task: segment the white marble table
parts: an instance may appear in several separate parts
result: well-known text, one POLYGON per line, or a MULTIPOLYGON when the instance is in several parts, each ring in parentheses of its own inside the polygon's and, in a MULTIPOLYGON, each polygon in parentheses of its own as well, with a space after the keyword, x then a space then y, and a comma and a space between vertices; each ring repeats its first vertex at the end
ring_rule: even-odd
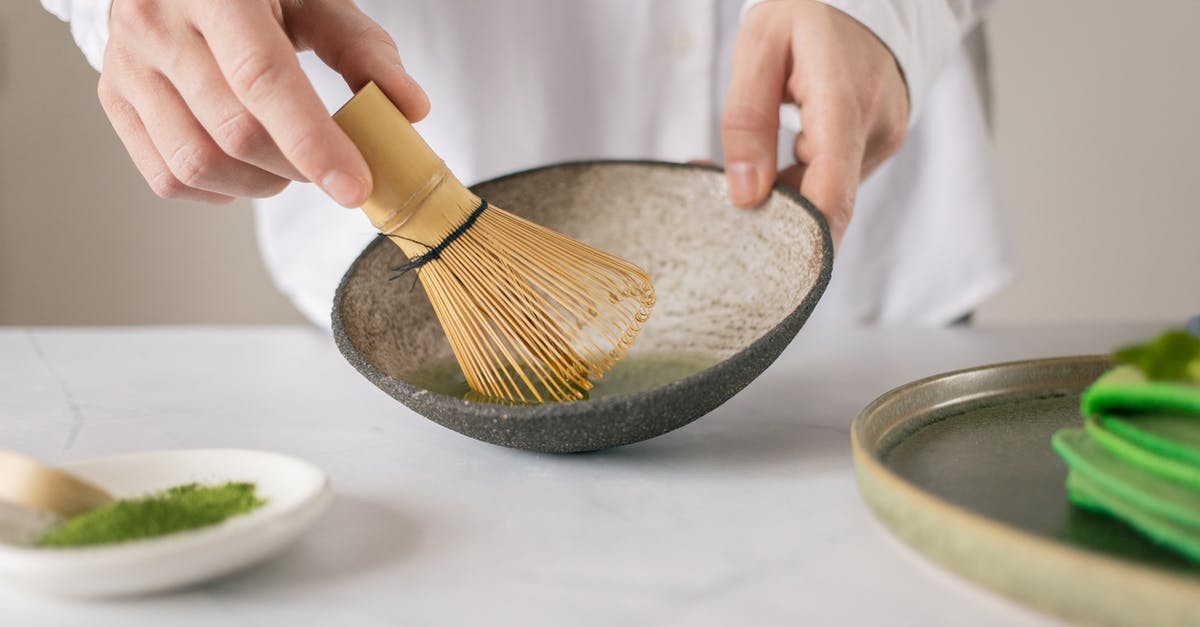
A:
POLYGON ((307 458, 329 471, 338 496, 315 530, 289 552, 248 572, 180 593, 116 602, 64 602, 0 587, 0 625, 233 625, 260 624, 610 626, 854 624, 889 625, 1041 624, 1051 621, 947 575, 891 538, 872 518, 855 491, 849 448, 849 424, 859 409, 880 393, 907 381, 946 370, 1004 360, 1106 351, 1117 343, 1150 335, 1156 327, 1147 325, 997 330, 804 330, 775 365, 743 392, 704 419, 654 440, 600 453, 559 456, 533 454, 476 442, 418 417, 373 387, 345 363, 326 333, 301 327, 82 329, 0 329, 0 444, 53 461, 165 448, 230 447, 272 449, 307 458))

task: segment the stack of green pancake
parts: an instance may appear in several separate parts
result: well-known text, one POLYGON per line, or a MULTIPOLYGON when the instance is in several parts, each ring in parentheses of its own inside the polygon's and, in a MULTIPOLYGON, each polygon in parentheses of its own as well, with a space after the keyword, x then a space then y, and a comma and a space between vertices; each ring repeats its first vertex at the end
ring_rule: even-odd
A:
POLYGON ((1181 331, 1170 331, 1149 344, 1126 348, 1114 354, 1121 364, 1100 377, 1082 396, 1081 407, 1085 427, 1064 429, 1053 435, 1053 447, 1070 468, 1067 484, 1068 496, 1074 505, 1116 516, 1154 541, 1200 563, 1200 339, 1181 331))

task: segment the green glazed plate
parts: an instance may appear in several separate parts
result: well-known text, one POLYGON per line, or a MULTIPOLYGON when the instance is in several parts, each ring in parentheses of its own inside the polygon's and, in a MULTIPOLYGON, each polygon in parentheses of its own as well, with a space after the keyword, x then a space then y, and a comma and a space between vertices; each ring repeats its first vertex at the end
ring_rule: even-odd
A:
POLYGON ((1069 505, 1066 492, 1067 467, 1051 448, 1051 436, 1062 427, 1083 426, 1079 411, 1080 393, 1113 363, 1106 357, 1092 356, 1005 363, 938 375, 891 390, 870 404, 855 420, 852 433, 856 473, 862 495, 874 514, 898 537, 943 566, 1011 598, 1072 621, 1112 625, 1200 625, 1200 568, 1150 541, 1114 518, 1069 505))

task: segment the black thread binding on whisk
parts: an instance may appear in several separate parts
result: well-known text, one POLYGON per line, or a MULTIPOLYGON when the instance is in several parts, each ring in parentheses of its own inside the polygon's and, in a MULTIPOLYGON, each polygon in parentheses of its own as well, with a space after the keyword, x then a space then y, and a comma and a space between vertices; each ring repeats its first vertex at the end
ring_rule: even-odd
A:
MULTIPOLYGON (((470 228, 488 206, 486 199, 481 198, 480 206, 471 212, 464 222, 457 227, 439 243, 433 246, 408 238, 398 235, 380 233, 386 237, 401 239, 426 247, 428 251, 416 257, 397 267, 389 269, 396 274, 389 277, 389 281, 397 279, 411 271, 416 270, 433 261, 438 259, 443 251, 470 228)), ((416 280, 410 289, 415 288, 416 280)))

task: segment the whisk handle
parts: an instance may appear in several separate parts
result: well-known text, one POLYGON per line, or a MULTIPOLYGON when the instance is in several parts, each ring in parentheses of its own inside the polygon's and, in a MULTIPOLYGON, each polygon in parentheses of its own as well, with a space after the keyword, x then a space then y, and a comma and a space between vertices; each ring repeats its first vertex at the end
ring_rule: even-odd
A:
POLYGON ((357 146, 367 162, 373 178, 373 191, 362 208, 375 227, 385 234, 394 234, 425 202, 430 195, 447 181, 457 181, 440 158, 433 151, 403 114, 374 82, 369 82, 332 116, 334 120, 357 146))

